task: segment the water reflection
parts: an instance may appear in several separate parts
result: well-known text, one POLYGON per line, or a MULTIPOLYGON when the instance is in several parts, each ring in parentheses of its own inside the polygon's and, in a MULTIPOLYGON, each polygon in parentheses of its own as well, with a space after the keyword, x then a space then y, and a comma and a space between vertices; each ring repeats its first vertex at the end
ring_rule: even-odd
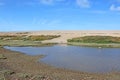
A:
POLYGON ((54 45, 56 46, 48 47, 5 47, 5 48, 16 51, 19 51, 28 55, 38 55, 42 54, 47 55, 46 57, 41 60, 43 62, 50 65, 57 67, 67 68, 69 69, 82 71, 87 72, 108 72, 113 70, 116 71, 120 71, 120 49, 118 48, 98 48, 86 47, 72 46, 68 46, 54 45))

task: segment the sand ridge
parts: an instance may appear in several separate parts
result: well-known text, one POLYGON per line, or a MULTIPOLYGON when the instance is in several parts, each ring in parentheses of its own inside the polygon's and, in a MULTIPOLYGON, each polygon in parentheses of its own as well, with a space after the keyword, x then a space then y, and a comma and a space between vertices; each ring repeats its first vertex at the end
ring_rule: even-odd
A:
POLYGON ((67 39, 75 38, 75 37, 90 36, 98 36, 96 35, 105 36, 113 36, 120 37, 120 30, 50 30, 46 31, 35 31, 21 32, 0 32, 0 35, 29 35, 27 36, 32 35, 59 35, 62 37, 51 39, 53 40, 47 40, 41 42, 45 43, 67 43, 67 39))

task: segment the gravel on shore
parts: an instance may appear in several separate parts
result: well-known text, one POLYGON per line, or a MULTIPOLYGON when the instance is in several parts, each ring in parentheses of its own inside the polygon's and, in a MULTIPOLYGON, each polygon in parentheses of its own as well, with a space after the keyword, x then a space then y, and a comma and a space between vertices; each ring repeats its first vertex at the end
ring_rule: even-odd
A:
POLYGON ((45 64, 41 62, 38 62, 39 59, 44 57, 46 57, 42 55, 36 56, 31 56, 23 54, 18 52, 12 51, 2 48, 0 48, 0 54, 4 55, 5 59, 0 59, 0 80, 120 80, 120 73, 118 72, 114 72, 102 74, 98 73, 90 73, 75 71, 63 69, 53 67, 45 64))

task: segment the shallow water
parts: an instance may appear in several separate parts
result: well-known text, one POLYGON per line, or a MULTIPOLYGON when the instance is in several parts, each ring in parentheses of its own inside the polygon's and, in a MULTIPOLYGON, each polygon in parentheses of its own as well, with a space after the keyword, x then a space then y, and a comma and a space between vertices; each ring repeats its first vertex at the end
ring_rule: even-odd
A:
POLYGON ((45 58, 41 59, 41 61, 52 66, 74 70, 86 72, 105 72, 116 71, 120 71, 120 48, 100 48, 102 49, 98 48, 86 47, 74 46, 70 46, 54 45, 56 46, 44 47, 6 47, 4 48, 9 49, 14 51, 18 51, 24 53, 28 55, 41 55, 39 54, 48 55, 45 58))

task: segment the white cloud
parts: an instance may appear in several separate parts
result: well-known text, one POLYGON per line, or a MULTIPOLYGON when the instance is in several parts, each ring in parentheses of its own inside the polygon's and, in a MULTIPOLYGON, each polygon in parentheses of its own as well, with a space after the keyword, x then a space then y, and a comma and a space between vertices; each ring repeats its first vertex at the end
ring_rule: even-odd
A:
POLYGON ((55 0, 58 2, 62 2, 66 0, 64 0, 55 0))
POLYGON ((115 7, 117 6, 113 5, 111 5, 110 8, 111 11, 120 11, 120 6, 115 7))
POLYGON ((52 20, 48 19, 43 19, 33 18, 31 23, 33 24, 31 25, 35 25, 46 26, 55 26, 60 24, 61 22, 61 20, 55 19, 50 19, 52 20))
POLYGON ((76 0, 77 5, 83 8, 89 8, 90 7, 90 3, 89 0, 76 0))
MULTIPOLYGON (((72 1, 66 0, 38 0, 35 2, 28 2, 25 4, 30 5, 42 4, 47 5, 54 5, 60 3, 61 4, 65 3, 64 4, 68 3, 67 4, 71 2, 72 1)), ((74 0, 74 2, 75 2, 77 6, 84 8, 89 8, 90 6, 90 1, 88 0, 74 0)))
POLYGON ((52 26, 56 25, 60 23, 60 20, 42 20, 38 23, 42 25, 52 26))
POLYGON ((37 4, 34 2, 28 2, 24 3, 24 5, 27 5, 32 6, 37 4))
POLYGON ((44 4, 49 5, 59 2, 64 2, 66 0, 40 0, 40 3, 44 4))
POLYGON ((40 0, 40 3, 49 5, 53 4, 54 0, 40 0))

